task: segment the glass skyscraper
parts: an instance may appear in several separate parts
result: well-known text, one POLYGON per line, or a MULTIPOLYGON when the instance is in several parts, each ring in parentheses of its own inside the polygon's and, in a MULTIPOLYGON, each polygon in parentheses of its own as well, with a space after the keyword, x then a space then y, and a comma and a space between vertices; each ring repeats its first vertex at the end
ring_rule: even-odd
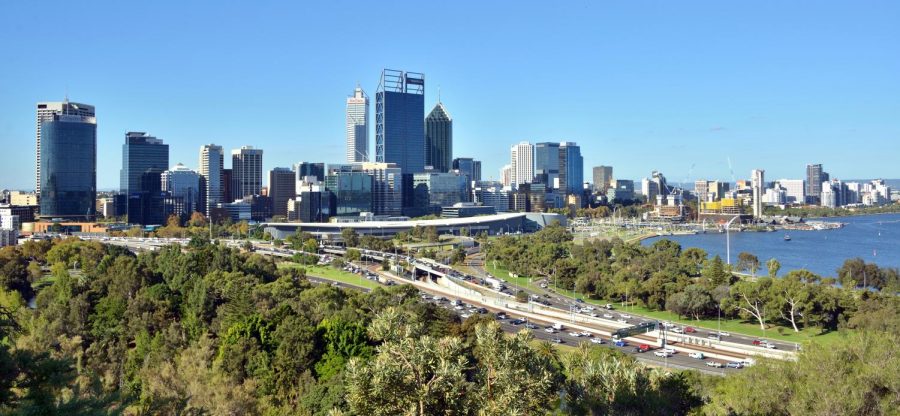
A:
POLYGON ((40 217, 92 221, 95 217, 97 144, 96 121, 94 116, 63 114, 54 114, 47 119, 41 122, 40 131, 41 140, 39 152, 40 156, 40 217))
POLYGON ((433 170, 441 172, 447 172, 451 169, 453 148, 452 143, 452 119, 441 102, 438 103, 425 119, 425 154, 426 158, 425 162, 426 166, 431 166, 433 170))
POLYGON ((556 188, 560 173, 560 143, 546 142, 534 144, 534 176, 535 182, 544 184, 547 189, 556 188))
POLYGON ((373 212, 373 175, 359 171, 348 172, 344 171, 336 171, 327 176, 325 182, 326 189, 333 194, 334 201, 334 205, 333 215, 340 216, 357 216, 364 212, 373 212))
POLYGON ((120 172, 120 191, 126 195, 143 191, 141 177, 144 173, 152 170, 158 172, 166 171, 169 166, 169 146, 159 139, 144 132, 127 132, 122 149, 122 168, 120 172))
POLYGON ((369 98, 361 88, 357 86, 352 97, 347 97, 346 108, 346 157, 348 163, 361 162, 365 162, 369 160, 368 149, 368 133, 369 119, 368 115, 369 103, 369 98))
POLYGON ((423 119, 424 111, 425 78, 423 74, 384 69, 382 73, 376 96, 376 162, 397 164, 405 175, 423 172, 425 165, 425 136, 423 119))
POLYGON ((569 194, 580 194, 583 190, 583 158, 578 145, 572 142, 562 142, 559 148, 560 152, 559 181, 558 189, 569 194))

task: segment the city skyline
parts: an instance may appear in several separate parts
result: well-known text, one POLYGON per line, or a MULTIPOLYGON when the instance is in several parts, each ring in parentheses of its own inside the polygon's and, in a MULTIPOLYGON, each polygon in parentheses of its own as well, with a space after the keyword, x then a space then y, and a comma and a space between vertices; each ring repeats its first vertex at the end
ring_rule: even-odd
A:
MULTIPOLYGON (((341 20, 345 12, 320 4, 324 18, 305 28, 262 31, 263 39, 273 38, 273 46, 254 52, 238 39, 241 30, 218 41, 202 33, 211 23, 200 21, 197 29, 148 25, 142 35, 111 36, 122 30, 115 18, 124 16, 115 8, 98 13, 94 6, 66 5, 42 12, 42 19, 32 19, 34 5, 16 4, 0 18, 0 35, 21 40, 6 47, 12 63, 0 69, 3 95, 0 105, 0 144, 11 149, 13 158, 0 166, 1 188, 32 190, 34 186, 34 107, 36 102, 70 100, 96 106, 98 125, 98 190, 117 189, 121 136, 128 131, 151 131, 171 146, 170 161, 193 168, 198 146, 214 142, 230 150, 249 143, 268 152, 263 171, 301 161, 336 163, 345 160, 345 98, 357 81, 365 91, 375 91, 378 71, 387 66, 426 73, 431 87, 425 97, 426 108, 437 102, 437 90, 454 115, 454 155, 483 161, 484 179, 499 179, 499 169, 508 162, 508 147, 518 142, 573 141, 582 146, 585 179, 594 165, 615 166, 616 178, 639 179, 652 170, 664 171, 674 182, 714 179, 746 178, 751 168, 764 168, 770 177, 804 179, 806 164, 822 163, 836 179, 900 178, 889 156, 900 153, 897 94, 900 63, 878 40, 898 37, 896 4, 864 10, 850 6, 824 5, 814 8, 792 5, 719 8, 700 5, 662 5, 639 18, 661 26, 639 41, 628 36, 638 11, 602 4, 552 11, 526 4, 512 12, 492 4, 466 28, 437 31, 444 43, 441 53, 413 57, 409 49, 385 50, 372 46, 357 54, 338 58, 327 49, 372 29, 341 27, 349 33, 334 33, 319 45, 303 43, 304 55, 320 56, 334 71, 312 83, 303 79, 312 72, 279 70, 263 63, 268 54, 341 20), (85 23, 83 29, 97 41, 90 61, 64 50, 45 65, 32 65, 51 30, 70 20, 85 23), (569 22, 557 32, 517 30, 496 18, 507 11, 524 20, 546 19, 569 22), (188 45, 210 40, 210 50, 197 53, 156 41, 165 36, 182 36, 188 45), (510 48, 497 55, 490 46, 472 48, 470 40, 479 36, 510 48), (298 110, 289 116, 271 110, 271 103, 291 100, 298 110), (238 66, 224 52, 232 43, 249 58, 238 66), (517 64, 525 56, 546 56, 551 62, 522 67, 517 64), (168 58, 186 63, 175 71, 155 62, 168 58), (864 164, 835 149, 853 145, 864 164), (125 69, 111 63, 140 58, 143 65, 125 69), (789 22, 800 19, 816 22, 801 31, 789 22), (64 63, 70 64, 66 77, 51 76, 64 63), (770 18, 766 33, 749 29, 770 18), (554 51, 562 40, 572 43, 562 55, 554 51), (690 14, 705 6, 702 22, 690 14), (828 28, 839 23, 844 29, 839 36, 828 28), (655 152, 635 151, 641 143, 655 152), (590 54, 567 53, 577 49, 592 50, 590 54), (132 41, 139 47, 122 49, 132 41)), ((168 7, 148 4, 136 20, 158 21, 168 7)), ((227 22, 238 20, 240 10, 227 5, 216 13, 227 22)), ((247 30, 272 25, 281 18, 266 15, 247 30)), ((376 17, 385 13, 363 3, 357 11, 376 17)), ((425 49, 434 39, 410 39, 413 47, 425 49)), ((463 14, 467 7, 452 5, 446 13, 463 14)), ((201 8, 188 5, 185 16, 194 16, 201 8)), ((374 149, 374 127, 369 129, 369 147, 374 149)), ((423 23, 412 29, 427 31, 423 23)), ((287 64, 300 57, 286 56, 287 64)))

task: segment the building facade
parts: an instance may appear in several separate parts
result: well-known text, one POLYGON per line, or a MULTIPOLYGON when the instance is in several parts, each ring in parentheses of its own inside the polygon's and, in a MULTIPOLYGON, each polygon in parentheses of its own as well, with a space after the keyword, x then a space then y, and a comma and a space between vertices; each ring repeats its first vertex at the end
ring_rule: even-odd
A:
POLYGON ((458 203, 468 202, 468 177, 461 174, 441 172, 427 172, 423 173, 414 174, 414 191, 416 194, 417 206, 423 207, 430 213, 440 213, 440 207, 448 207, 458 203))
POLYGON ((433 167, 431 169, 441 172, 447 172, 452 168, 453 142, 453 138, 452 119, 446 109, 441 102, 439 102, 428 115, 425 119, 425 165, 433 167))
POLYGON ((346 103, 346 160, 348 163, 361 162, 365 162, 369 160, 368 141, 368 131, 369 119, 368 115, 369 105, 369 98, 359 85, 354 91, 353 96, 347 98, 346 103))
POLYGON ((806 168, 807 173, 806 186, 806 203, 811 204, 820 204, 820 195, 822 191, 822 183, 828 180, 827 173, 824 172, 821 164, 808 164, 806 168))
POLYGON ((204 200, 205 204, 203 211, 206 216, 212 218, 212 209, 224 202, 223 197, 223 183, 224 155, 222 147, 214 144, 209 144, 201 147, 199 164, 200 168, 200 174, 203 178, 205 185, 205 196, 204 200))
POLYGON ((200 174, 195 171, 190 169, 179 163, 170 169, 162 173, 161 179, 162 185, 162 191, 169 193, 172 196, 181 200, 180 209, 173 209, 172 212, 186 218, 190 216, 193 212, 201 210, 200 203, 201 198, 200 191, 200 174))
POLYGON ((272 203, 272 215, 276 216, 287 217, 288 201, 293 200, 296 196, 296 174, 291 168, 277 167, 268 172, 268 190, 272 203))
POLYGON ((510 182, 510 186, 515 189, 522 184, 530 184, 534 178, 534 146, 527 142, 521 142, 511 147, 510 182))
POLYGON ((425 171, 425 151, 424 112, 425 79, 423 74, 385 69, 382 72, 376 96, 376 163, 394 163, 406 174, 410 175, 425 171))
POLYGON ((594 192, 605 194, 607 189, 613 186, 613 166, 605 166, 601 165, 593 168, 593 186, 594 192))
POLYGON ((67 98, 62 102, 38 102, 36 108, 36 168, 35 177, 36 183, 35 194, 41 195, 41 152, 42 130, 42 123, 46 121, 52 121, 55 115, 68 115, 77 116, 94 119, 94 123, 96 126, 96 116, 94 106, 80 103, 69 102, 67 98))
POLYGON ((251 146, 243 146, 239 149, 232 150, 232 187, 231 191, 234 199, 237 200, 249 195, 260 195, 262 190, 263 153, 263 149, 256 149, 251 146))
MULTIPOLYGON (((560 172, 560 143, 543 142, 534 144, 533 149, 534 158, 533 167, 533 181, 536 183, 541 183, 549 188, 553 188, 557 186, 559 182, 560 172)), ((526 182, 517 182, 520 183, 530 183, 531 179, 526 182)))
POLYGON ((58 218, 76 221, 93 221, 95 217, 97 141, 97 126, 95 117, 91 115, 53 114, 49 118, 42 120, 40 128, 40 199, 40 217, 49 219, 58 218))
POLYGON ((355 171, 331 170, 325 179, 325 187, 333 196, 332 206, 333 206, 332 216, 359 216, 362 212, 373 212, 373 191, 374 185, 373 176, 360 170, 355 171))
POLYGON ((554 188, 565 194, 580 194, 584 186, 583 159, 580 150, 580 146, 573 142, 562 142, 559 148, 559 170, 560 170, 558 182, 554 188))
POLYGON ((765 188, 766 188, 765 183, 764 170, 756 169, 751 171, 752 206, 754 218, 759 218, 763 215, 765 188))

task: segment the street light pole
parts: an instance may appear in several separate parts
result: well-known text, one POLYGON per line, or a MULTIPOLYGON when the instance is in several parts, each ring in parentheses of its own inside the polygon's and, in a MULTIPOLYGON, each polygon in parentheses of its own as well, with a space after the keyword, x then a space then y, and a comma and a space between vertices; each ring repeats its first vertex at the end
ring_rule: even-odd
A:
POLYGON ((741 216, 737 215, 727 222, 725 226, 726 232, 726 256, 727 264, 730 265, 730 227, 733 222, 741 216))

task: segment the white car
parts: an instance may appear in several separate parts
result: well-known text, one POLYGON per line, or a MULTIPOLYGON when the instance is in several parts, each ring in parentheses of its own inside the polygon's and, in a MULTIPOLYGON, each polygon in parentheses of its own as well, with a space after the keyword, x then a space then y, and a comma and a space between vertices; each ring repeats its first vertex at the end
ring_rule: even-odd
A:
POLYGON ((777 349, 776 345, 772 343, 767 343, 765 347, 768 349, 777 349))
POLYGON ((729 337, 730 335, 730 333, 722 331, 721 331, 717 334, 722 337, 729 337))
POLYGON ((620 314, 620 317, 626 319, 630 319, 633 317, 627 314, 620 314))
POLYGON ((604 319, 605 318, 608 319, 612 319, 614 315, 610 314, 607 313, 602 315, 604 319))
POLYGON ((603 344, 603 340, 602 339, 598 337, 599 338, 592 338, 590 342, 597 344, 603 344))
POLYGON ((577 332, 570 332, 569 335, 573 337, 581 337, 581 334, 577 332))
POLYGON ((671 329, 671 332, 681 334, 683 333, 683 330, 679 327, 675 327, 671 329))
POLYGON ((670 354, 676 354, 677 352, 674 348, 670 347, 666 347, 661 350, 664 351, 670 354))
POLYGON ((593 334, 587 331, 583 331, 579 334, 582 336, 588 337, 592 337, 593 334))
POLYGON ((617 322, 622 323, 627 323, 627 320, 625 319, 618 319, 617 322))
POLYGON ((659 350, 661 351, 656 351, 653 353, 657 356, 662 357, 671 357, 672 355, 672 354, 664 350, 659 350))
POLYGON ((723 364, 719 362, 713 361, 709 361, 705 364, 708 366, 716 368, 720 368, 723 367, 723 364))
POLYGON ((688 354, 691 358, 699 359, 701 360, 705 358, 704 354, 700 352, 693 352, 688 354))
POLYGON ((551 333, 556 333, 556 330, 553 328, 547 328, 546 327, 545 332, 549 333, 553 334, 551 333))

